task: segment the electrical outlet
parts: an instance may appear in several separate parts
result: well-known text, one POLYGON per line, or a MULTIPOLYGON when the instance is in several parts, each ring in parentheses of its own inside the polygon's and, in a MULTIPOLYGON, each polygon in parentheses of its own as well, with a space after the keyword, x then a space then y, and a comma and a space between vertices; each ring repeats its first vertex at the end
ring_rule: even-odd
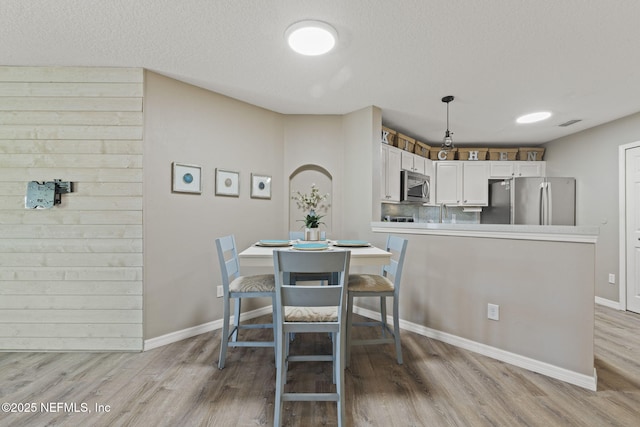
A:
POLYGON ((488 305, 488 309, 487 314, 488 319, 499 321, 499 305, 489 303, 488 305))
POLYGON ((219 286, 217 286, 217 297, 219 298, 224 296, 223 286, 221 285, 219 286))
POLYGON ((615 274, 611 273, 609 273, 608 281, 610 284, 614 284, 616 283, 615 280, 615 274))

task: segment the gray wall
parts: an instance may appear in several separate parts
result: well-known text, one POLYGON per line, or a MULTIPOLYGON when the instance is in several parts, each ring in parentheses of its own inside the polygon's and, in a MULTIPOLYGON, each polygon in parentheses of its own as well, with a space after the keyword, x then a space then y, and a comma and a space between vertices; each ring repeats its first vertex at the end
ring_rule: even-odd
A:
POLYGON ((235 233, 237 245, 242 248, 266 233, 270 236, 285 235, 285 195, 282 190, 283 174, 283 117, 278 114, 146 71, 145 76, 145 150, 144 179, 145 183, 144 238, 144 310, 145 340, 222 318, 222 300, 215 297, 215 289, 221 282, 214 241, 216 237, 235 233), (171 193, 171 165, 173 161, 202 166, 202 195, 171 193), (215 168, 240 172, 240 197, 215 196, 215 168), (271 175, 273 180, 272 196, 270 200, 250 198, 250 173, 271 175))
POLYGON ((593 225, 601 227, 596 248, 596 296, 614 301, 619 302, 619 219, 618 180, 619 176, 618 159, 618 146, 640 140, 640 113, 639 113, 580 132, 551 142, 546 144, 547 176, 572 176, 577 178, 577 225, 593 225), (613 285, 608 283, 608 273, 615 273, 617 284, 613 285))

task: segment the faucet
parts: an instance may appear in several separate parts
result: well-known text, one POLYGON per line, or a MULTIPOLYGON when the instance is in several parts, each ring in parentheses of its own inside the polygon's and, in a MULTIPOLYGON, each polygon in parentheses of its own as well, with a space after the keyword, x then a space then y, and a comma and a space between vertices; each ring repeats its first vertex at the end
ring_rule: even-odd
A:
POLYGON ((446 203, 442 203, 438 206, 440 206, 439 221, 441 223, 443 223, 443 209, 444 211, 444 215, 445 217, 448 216, 448 206, 446 203))

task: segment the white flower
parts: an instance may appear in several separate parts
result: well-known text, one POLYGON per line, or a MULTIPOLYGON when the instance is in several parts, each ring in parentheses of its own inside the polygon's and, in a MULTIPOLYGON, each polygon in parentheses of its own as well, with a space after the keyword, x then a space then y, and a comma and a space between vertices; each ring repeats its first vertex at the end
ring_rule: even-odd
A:
POLYGON ((310 211, 322 208, 328 207, 320 204, 329 198, 329 193, 321 195, 318 189, 315 184, 311 184, 311 194, 304 194, 299 191, 293 192, 292 200, 295 200, 299 209, 306 211, 310 211))

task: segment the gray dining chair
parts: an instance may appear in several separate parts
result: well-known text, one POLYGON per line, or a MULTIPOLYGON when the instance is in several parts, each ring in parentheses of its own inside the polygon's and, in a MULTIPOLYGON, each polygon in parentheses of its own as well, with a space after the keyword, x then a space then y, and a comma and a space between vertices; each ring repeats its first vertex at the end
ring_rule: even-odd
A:
POLYGON ((274 414, 274 426, 282 426, 284 401, 336 401, 338 426, 344 426, 344 359, 346 311, 346 282, 349 273, 350 251, 298 252, 287 250, 274 250, 274 267, 276 286, 276 330, 277 334, 276 391, 274 414), (333 363, 333 380, 335 384, 335 392, 284 392, 289 362, 307 362, 310 361, 327 361, 333 363), (289 341, 286 336, 293 333, 330 333, 332 337, 332 354, 297 355, 289 353, 289 341), (285 283, 283 278, 287 272, 316 273, 338 273, 338 283, 332 286, 306 285, 293 285, 285 283))
POLYGON ((224 369, 226 357, 228 347, 272 347, 276 350, 276 336, 274 327, 276 319, 275 310, 273 314, 273 323, 251 324, 241 324, 241 300, 248 298, 261 298, 268 297, 272 299, 272 306, 275 307, 275 283, 273 274, 268 274, 244 276, 240 275, 238 254, 234 236, 232 235, 215 239, 222 278, 223 294, 223 325, 221 337, 220 355, 217 368, 224 369), (258 329, 269 328, 274 329, 274 341, 265 341, 239 340, 239 331, 245 329, 258 329), (235 300, 234 321, 233 328, 230 332, 230 311, 231 299, 235 300))
POLYGON ((389 343, 395 343, 396 354, 398 365, 403 363, 400 337, 399 320, 399 308, 400 286, 408 241, 409 240, 394 236, 388 236, 385 249, 393 254, 390 264, 383 266, 381 274, 353 274, 349 276, 348 284, 347 333, 346 366, 349 366, 351 346, 358 345, 373 345, 389 343), (353 322, 353 306, 354 298, 362 298, 371 297, 379 298, 380 310, 380 320, 371 320, 360 322, 353 322), (381 327, 381 334, 376 338, 353 340, 353 326, 381 327), (386 298, 393 297, 393 331, 387 323, 386 298))

